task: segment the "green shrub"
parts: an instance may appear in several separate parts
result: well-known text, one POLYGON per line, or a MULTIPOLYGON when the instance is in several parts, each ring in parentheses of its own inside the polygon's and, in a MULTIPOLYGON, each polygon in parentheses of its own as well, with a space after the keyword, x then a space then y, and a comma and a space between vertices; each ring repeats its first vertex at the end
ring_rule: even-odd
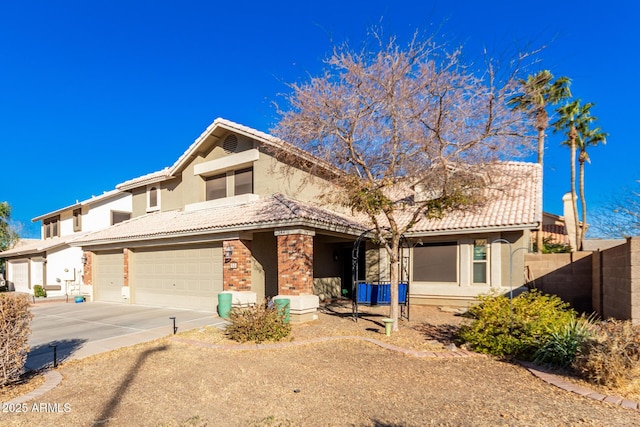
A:
POLYGON ((288 336, 291 331, 291 325, 285 321, 285 313, 274 305, 265 302, 265 303, 246 308, 232 308, 230 315, 230 324, 226 329, 226 334, 230 339, 241 342, 253 342, 260 343, 266 341, 278 341, 288 336))
POLYGON ((599 325, 593 337, 587 340, 574 361, 573 366, 583 378, 591 382, 612 387, 623 387, 640 374, 640 327, 634 327, 630 321, 607 320, 599 325))
POLYGON ((536 350, 541 347, 548 340, 554 332, 558 332, 575 317, 575 312, 557 296, 546 295, 534 290, 514 297, 511 304, 506 296, 491 295, 478 297, 478 303, 469 309, 468 315, 475 320, 471 323, 460 328, 459 337, 474 351, 501 356, 508 355, 527 360, 531 360, 536 350))
POLYGON ((537 349, 533 356, 533 362, 540 365, 545 364, 549 364, 561 367, 566 367, 572 364, 580 350, 588 339, 594 335, 596 326, 593 315, 589 317, 581 317, 572 319, 568 324, 564 325, 560 331, 553 332, 547 341, 541 347, 537 349))
POLYGON ((33 289, 34 291, 34 296, 37 297, 47 297, 47 294, 45 289, 40 285, 34 285, 33 289))
POLYGON ((30 332, 30 324, 32 315, 29 309, 29 300, 27 294, 8 293, 0 294, 0 386, 4 386, 18 380, 24 371, 24 366, 29 348, 28 347, 28 339, 30 332))

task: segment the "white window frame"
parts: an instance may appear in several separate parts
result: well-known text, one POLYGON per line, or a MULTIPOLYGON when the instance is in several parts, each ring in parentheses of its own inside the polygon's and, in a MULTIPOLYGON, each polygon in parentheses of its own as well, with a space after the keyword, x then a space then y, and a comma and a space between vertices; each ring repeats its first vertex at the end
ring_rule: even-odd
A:
POLYGON ((491 265, 490 260, 490 250, 491 244, 490 240, 487 235, 487 237, 474 237, 471 242, 471 255, 470 259, 471 265, 471 270, 470 275, 472 285, 490 285, 490 269, 491 265), (484 282, 475 282, 475 264, 485 264, 485 278, 484 282), (485 259, 476 259, 475 256, 476 251, 475 250, 477 241, 484 241, 485 253, 485 259))

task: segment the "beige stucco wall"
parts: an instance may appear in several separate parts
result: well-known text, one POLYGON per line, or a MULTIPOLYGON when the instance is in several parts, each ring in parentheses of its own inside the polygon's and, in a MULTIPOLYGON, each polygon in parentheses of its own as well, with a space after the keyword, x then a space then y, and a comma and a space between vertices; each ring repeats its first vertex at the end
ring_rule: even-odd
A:
POLYGON ((147 203, 146 186, 138 188, 132 190, 132 217, 137 217, 146 214, 147 208, 147 203))
POLYGON ((314 294, 319 296, 320 300, 322 300, 333 297, 337 297, 341 295, 342 284, 341 269, 343 261, 339 253, 339 246, 337 246, 335 240, 328 236, 315 234, 314 239, 314 252, 313 256, 314 280, 314 294), (334 252, 338 259, 334 259, 334 252))
MULTIPOLYGON (((494 291, 506 294, 510 289, 510 249, 509 245, 494 241, 498 239, 505 239, 511 243, 511 248, 514 252, 513 263, 513 288, 515 289, 525 284, 524 265, 524 256, 529 246, 528 232, 518 231, 500 233, 489 233, 461 235, 427 236, 411 238, 410 244, 414 244, 420 241, 424 243, 435 242, 456 242, 458 251, 457 282, 447 283, 425 282, 416 282, 413 278, 413 248, 404 250, 409 259, 408 269, 410 276, 411 286, 410 291, 412 304, 425 304, 468 305, 477 295, 484 294, 494 291), (473 244, 475 239, 487 239, 489 246, 487 272, 487 283, 483 284, 472 283, 473 244)), ((384 250, 368 242, 366 255, 367 273, 366 279, 370 281, 384 281, 389 280, 388 256, 384 250)))
MULTIPOLYGON (((253 162, 254 184, 254 194, 266 196, 276 193, 281 193, 291 198, 303 201, 316 202, 320 199, 321 194, 334 185, 323 179, 312 176, 308 173, 299 169, 285 165, 263 150, 259 142, 238 134, 238 147, 236 152, 244 152, 250 149, 257 149, 259 153, 258 160, 253 162)), ((203 163, 223 158, 228 155, 223 149, 221 145, 228 133, 218 138, 210 135, 200 146, 199 150, 180 172, 179 176, 155 185, 160 187, 160 203, 162 211, 181 209, 188 205, 204 202, 206 197, 205 190, 205 181, 202 176, 194 174, 194 167, 203 163)), ((147 213, 147 198, 146 193, 148 186, 145 185, 133 190, 133 217, 147 213)), ((228 195, 233 195, 233 171, 228 171, 227 190, 228 195)))
POLYGON ((278 286, 276 238, 272 231, 267 232, 253 233, 253 238, 251 243, 252 257, 252 290, 257 294, 257 301, 262 301, 267 296, 271 297, 278 295, 278 286))

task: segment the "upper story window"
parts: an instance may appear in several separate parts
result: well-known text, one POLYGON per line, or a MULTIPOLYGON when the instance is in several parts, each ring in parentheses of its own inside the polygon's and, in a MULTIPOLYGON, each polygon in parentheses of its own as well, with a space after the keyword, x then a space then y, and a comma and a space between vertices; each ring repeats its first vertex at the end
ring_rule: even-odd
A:
POLYGON ((214 200, 232 196, 236 196, 244 194, 253 194, 253 168, 249 167, 231 172, 224 173, 205 178, 206 200, 214 200), (234 193, 229 194, 228 189, 234 193))
POLYGON ((43 219, 43 234, 45 239, 55 237, 60 237, 60 217, 58 216, 48 218, 43 219))
POLYGON ((159 210, 160 206, 160 191, 158 186, 151 186, 147 188, 147 211, 152 211, 159 210))
POLYGON ((114 225, 127 220, 131 219, 131 213, 129 212, 113 211, 111 211, 111 225, 114 225))
POLYGON ((82 229, 81 218, 82 220, 81 208, 78 208, 73 210, 73 231, 76 232, 80 232, 82 229))
POLYGON ((227 175, 225 173, 206 178, 206 200, 213 200, 227 197, 226 184, 227 175))
POLYGON ((245 168, 234 172, 234 195, 249 194, 253 193, 253 168, 245 168))

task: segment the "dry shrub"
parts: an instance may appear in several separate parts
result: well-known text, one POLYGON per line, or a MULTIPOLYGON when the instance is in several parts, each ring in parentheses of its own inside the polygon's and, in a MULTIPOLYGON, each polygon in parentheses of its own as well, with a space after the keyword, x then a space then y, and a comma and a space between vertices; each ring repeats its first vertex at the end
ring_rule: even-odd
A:
POLYGON ((610 387, 623 387, 640 374, 640 328, 634 327, 630 321, 608 320, 601 323, 592 339, 587 340, 574 361, 573 366, 583 378, 594 383, 610 387))
POLYGON ((285 319, 285 313, 274 304, 265 303, 246 308, 232 308, 230 315, 230 324, 226 329, 226 334, 230 339, 241 342, 253 342, 260 343, 266 341, 278 341, 288 336, 291 331, 291 325, 285 319))
POLYGON ((27 294, 4 293, 0 295, 0 386, 5 386, 18 380, 23 373, 28 350, 28 340, 30 332, 30 324, 32 317, 29 307, 29 300, 27 294))

